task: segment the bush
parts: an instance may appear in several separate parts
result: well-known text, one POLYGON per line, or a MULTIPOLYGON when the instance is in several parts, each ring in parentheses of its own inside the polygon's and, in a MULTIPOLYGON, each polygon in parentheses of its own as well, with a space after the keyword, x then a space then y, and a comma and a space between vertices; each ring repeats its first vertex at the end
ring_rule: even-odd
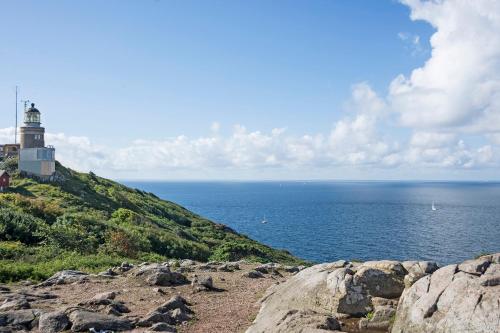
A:
POLYGON ((13 209, 0 209, 0 241, 19 241, 25 244, 31 245, 32 244, 36 244, 43 240, 44 235, 47 228, 46 224, 41 220, 30 215, 12 210, 13 209))

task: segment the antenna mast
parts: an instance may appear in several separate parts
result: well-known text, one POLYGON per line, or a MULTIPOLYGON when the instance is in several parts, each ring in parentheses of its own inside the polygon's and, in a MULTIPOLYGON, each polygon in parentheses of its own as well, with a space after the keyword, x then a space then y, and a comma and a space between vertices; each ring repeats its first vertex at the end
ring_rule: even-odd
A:
POLYGON ((16 97, 15 114, 15 144, 17 144, 17 136, 18 118, 18 87, 16 84, 16 89, 15 93, 16 97))

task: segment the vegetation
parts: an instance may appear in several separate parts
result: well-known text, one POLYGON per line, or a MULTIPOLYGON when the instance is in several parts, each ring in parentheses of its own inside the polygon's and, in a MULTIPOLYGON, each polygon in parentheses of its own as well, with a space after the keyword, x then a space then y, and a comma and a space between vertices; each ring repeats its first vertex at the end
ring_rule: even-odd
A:
POLYGON ((99 177, 92 173, 87 174, 75 172, 56 163, 57 181, 48 183, 22 177, 11 169, 11 188, 0 196, 0 282, 28 279, 38 280, 46 278, 61 269, 80 269, 90 271, 98 271, 125 261, 160 261, 170 258, 188 258, 201 261, 214 260, 234 260, 245 259, 262 262, 273 261, 292 264, 304 263, 286 251, 272 249, 235 232, 225 225, 217 224, 201 217, 172 202, 161 200, 153 194, 130 188, 115 182, 99 177))

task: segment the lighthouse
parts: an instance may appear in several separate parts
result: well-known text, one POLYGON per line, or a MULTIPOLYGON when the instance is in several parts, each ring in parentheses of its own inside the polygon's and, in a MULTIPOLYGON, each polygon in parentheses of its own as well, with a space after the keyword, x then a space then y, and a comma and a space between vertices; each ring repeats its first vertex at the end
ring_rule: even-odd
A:
POLYGON ((44 141, 45 128, 41 126, 41 112, 36 108, 34 103, 32 103, 30 108, 25 110, 24 119, 24 125, 20 129, 20 141, 19 164, 19 172, 27 174, 37 176, 44 179, 49 179, 55 173, 55 148, 50 146, 45 147, 45 139, 44 141))

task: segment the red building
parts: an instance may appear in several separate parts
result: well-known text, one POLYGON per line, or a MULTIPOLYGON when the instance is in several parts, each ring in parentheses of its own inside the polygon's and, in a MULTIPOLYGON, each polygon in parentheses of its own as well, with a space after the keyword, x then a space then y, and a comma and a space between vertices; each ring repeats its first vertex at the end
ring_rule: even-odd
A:
POLYGON ((5 190, 6 189, 10 186, 10 175, 4 170, 0 170, 0 192, 5 190))

